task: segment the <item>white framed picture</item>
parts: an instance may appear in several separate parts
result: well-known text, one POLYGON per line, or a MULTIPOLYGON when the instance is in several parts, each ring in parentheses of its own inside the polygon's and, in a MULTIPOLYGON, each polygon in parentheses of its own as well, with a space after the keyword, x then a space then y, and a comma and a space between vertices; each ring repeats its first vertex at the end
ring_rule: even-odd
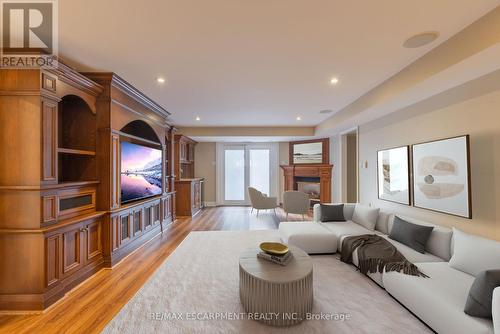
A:
POLYGON ((409 146, 405 146, 377 151, 378 192, 378 198, 381 199, 407 205, 410 205, 410 183, 409 160, 409 146))
POLYGON ((471 205, 470 166, 469 135, 462 136, 429 142, 413 145, 412 149, 413 155, 413 188, 414 206, 467 218, 472 218, 471 205))

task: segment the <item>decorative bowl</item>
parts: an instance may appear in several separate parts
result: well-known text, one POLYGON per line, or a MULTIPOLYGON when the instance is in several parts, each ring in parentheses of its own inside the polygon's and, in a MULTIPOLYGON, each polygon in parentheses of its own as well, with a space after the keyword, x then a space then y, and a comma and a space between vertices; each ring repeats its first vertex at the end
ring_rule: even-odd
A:
POLYGON ((260 249, 266 253, 273 255, 281 256, 287 254, 289 250, 289 248, 285 245, 281 243, 275 242, 264 242, 260 244, 260 249))

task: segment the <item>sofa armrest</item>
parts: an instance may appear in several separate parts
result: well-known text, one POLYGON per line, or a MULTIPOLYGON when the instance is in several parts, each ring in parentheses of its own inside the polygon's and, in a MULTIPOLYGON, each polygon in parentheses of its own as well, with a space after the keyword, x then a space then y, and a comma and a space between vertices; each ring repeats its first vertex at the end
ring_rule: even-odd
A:
POLYGON ((494 327, 494 333, 496 334, 500 334, 500 287, 496 287, 493 292, 492 305, 492 315, 494 327))

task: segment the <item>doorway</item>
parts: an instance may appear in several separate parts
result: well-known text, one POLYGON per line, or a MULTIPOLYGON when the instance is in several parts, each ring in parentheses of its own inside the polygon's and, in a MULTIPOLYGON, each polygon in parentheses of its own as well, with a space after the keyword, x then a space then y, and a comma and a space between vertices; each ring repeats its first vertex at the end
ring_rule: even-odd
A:
POLYGON ((248 144, 242 143, 217 143, 217 201, 218 205, 250 205, 249 201, 247 187, 253 187, 269 196, 277 196, 278 157, 277 156, 278 152, 277 145, 273 143, 252 143, 248 144))

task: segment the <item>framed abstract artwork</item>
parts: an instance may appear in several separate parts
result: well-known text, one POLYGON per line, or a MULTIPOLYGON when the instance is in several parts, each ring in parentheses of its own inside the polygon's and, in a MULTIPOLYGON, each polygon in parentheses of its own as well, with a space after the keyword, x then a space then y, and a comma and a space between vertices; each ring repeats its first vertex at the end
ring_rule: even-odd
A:
POLYGON ((378 183, 378 198, 381 199, 407 205, 410 205, 410 182, 409 159, 409 146, 405 146, 401 147, 393 148, 378 151, 377 163, 378 183))
POLYGON ((413 178, 414 206, 435 211, 441 212, 466 218, 472 218, 471 205, 470 162, 470 152, 469 135, 462 136, 429 142, 413 145, 412 149, 413 153, 413 178))

